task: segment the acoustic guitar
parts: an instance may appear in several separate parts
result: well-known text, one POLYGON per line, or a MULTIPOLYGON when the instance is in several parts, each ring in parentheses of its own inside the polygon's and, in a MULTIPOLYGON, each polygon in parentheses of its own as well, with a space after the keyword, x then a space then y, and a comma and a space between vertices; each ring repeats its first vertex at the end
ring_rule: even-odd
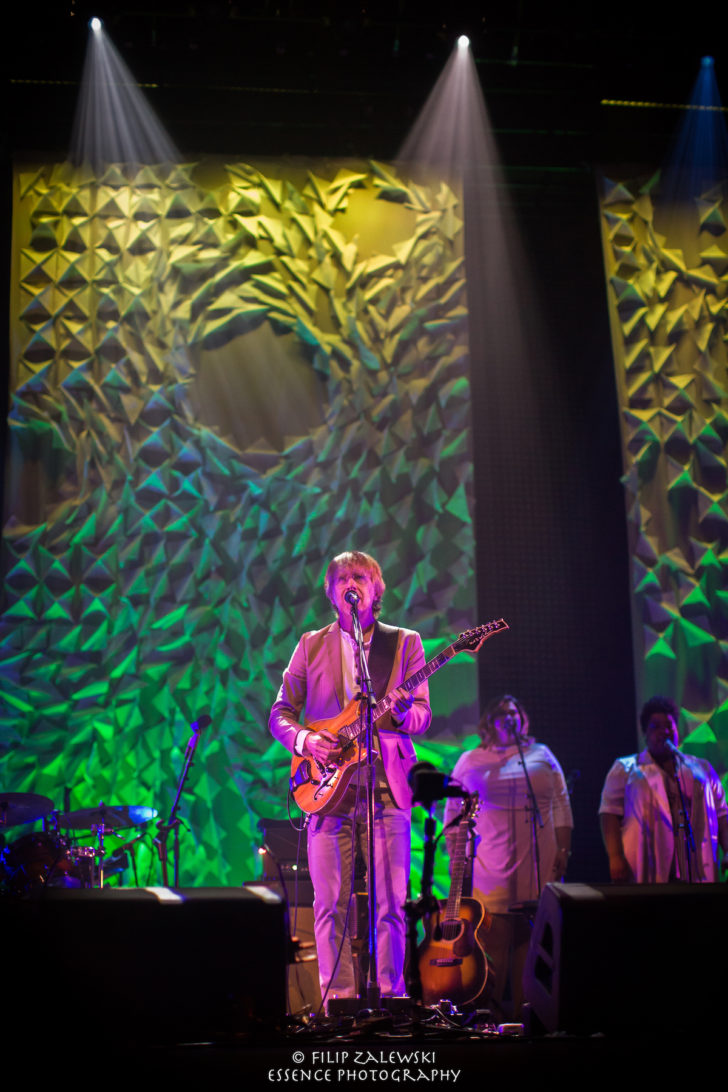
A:
POLYGON ((462 894, 466 867, 466 850, 472 822, 479 808, 479 798, 476 792, 467 803, 459 819, 455 847, 451 857, 451 881, 449 897, 440 910, 425 920, 425 938, 418 950, 418 959, 424 1004, 433 1005, 446 998, 456 1005, 463 1005, 477 998, 485 988, 488 975, 488 959, 477 934, 482 921, 487 929, 490 925, 490 916, 479 900, 462 894))
MULTIPOLYGON (((364 745, 365 722, 361 714, 361 704, 355 697, 336 717, 317 721, 304 726, 315 732, 327 731, 337 737, 341 750, 325 764, 310 756, 294 756, 291 766, 290 790, 298 807, 305 812, 325 814, 335 808, 345 793, 358 766, 367 762, 367 751, 364 745)), ((496 634, 510 628, 503 618, 461 633, 459 638, 400 685, 410 692, 414 690, 459 652, 466 651, 477 653, 485 641, 496 634)), ((389 711, 392 701, 392 690, 373 707, 372 715, 375 722, 389 711)))

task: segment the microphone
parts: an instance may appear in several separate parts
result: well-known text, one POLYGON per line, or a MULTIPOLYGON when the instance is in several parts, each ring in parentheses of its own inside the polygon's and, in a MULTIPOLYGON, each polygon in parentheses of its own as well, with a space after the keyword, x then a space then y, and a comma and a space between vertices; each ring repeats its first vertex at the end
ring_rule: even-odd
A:
POLYGON ((355 591, 351 590, 347 590, 344 596, 345 601, 350 604, 351 608, 355 608, 360 600, 359 595, 355 591))
POLYGON ((681 764, 683 760, 683 755, 671 740, 667 739, 666 738, 665 743, 666 747, 673 756, 677 764, 681 764))
POLYGON ((194 733, 198 733, 211 724, 212 720, 211 716, 207 714, 203 714, 199 719, 191 723, 190 728, 194 733))
POLYGON ((450 776, 438 770, 432 763, 425 761, 419 761, 408 771, 408 783, 413 795, 413 803, 420 804, 428 809, 432 807, 435 801, 449 797, 462 797, 469 798, 470 794, 463 788, 451 783, 450 776))

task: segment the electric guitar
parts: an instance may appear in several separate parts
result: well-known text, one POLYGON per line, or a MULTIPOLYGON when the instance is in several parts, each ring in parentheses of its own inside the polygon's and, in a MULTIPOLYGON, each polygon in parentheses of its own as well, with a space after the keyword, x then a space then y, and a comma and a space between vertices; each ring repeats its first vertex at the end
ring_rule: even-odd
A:
MULTIPOLYGON (((360 702, 355 698, 335 717, 304 725, 314 732, 326 731, 337 737, 341 750, 325 764, 310 756, 294 756, 291 766, 290 790, 298 807, 305 812, 325 814, 335 808, 346 791, 357 767, 367 762, 367 750, 364 744, 365 723, 360 713, 360 702)), ((462 633, 457 640, 400 685, 410 692, 414 690, 459 652, 466 651, 477 653, 485 641, 497 633, 507 630, 509 626, 502 618, 462 633)), ((391 691, 373 707, 372 716, 374 722, 389 711, 392 701, 391 691)))
POLYGON ((425 920, 425 939, 419 947, 417 955, 424 1003, 430 1006, 445 998, 457 1005, 466 1004, 480 995, 485 987, 488 975, 488 959, 477 935, 481 923, 485 918, 485 929, 490 927, 490 916, 478 899, 462 895, 465 872, 468 836, 479 807, 479 798, 476 792, 467 803, 459 821, 454 852, 451 856, 451 881, 449 897, 443 908, 425 920))

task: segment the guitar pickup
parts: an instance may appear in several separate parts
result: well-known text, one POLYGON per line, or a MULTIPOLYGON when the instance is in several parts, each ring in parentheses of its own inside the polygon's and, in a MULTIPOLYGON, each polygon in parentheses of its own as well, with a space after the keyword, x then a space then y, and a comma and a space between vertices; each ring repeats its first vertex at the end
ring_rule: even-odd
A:
POLYGON ((455 957, 450 959, 433 959, 429 961, 429 965, 437 967, 449 967, 462 965, 463 961, 462 958, 455 957))
POLYGON ((293 793, 302 786, 310 784, 319 785, 321 781, 313 775, 312 765, 310 761, 306 761, 301 763, 296 771, 294 776, 289 779, 289 789, 293 793))

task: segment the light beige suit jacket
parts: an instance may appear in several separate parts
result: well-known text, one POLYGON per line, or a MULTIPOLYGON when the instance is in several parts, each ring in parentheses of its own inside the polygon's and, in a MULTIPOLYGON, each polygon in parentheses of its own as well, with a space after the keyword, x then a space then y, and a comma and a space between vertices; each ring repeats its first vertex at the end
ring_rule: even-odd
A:
MULTIPOLYGON (((337 716, 347 704, 344 695, 340 649, 341 632, 337 621, 322 629, 303 634, 284 673, 280 690, 271 711, 269 722, 271 733, 293 753, 297 734, 301 729, 300 717, 304 712, 306 724, 337 716)), ((425 681, 414 692, 414 702, 403 725, 395 728, 389 712, 379 718, 375 725, 386 778, 394 801, 401 809, 410 809, 412 800, 406 774, 417 759, 411 736, 425 733, 431 722, 428 687, 425 681)), ((422 642, 418 634, 412 630, 399 629, 395 657, 386 690, 387 694, 424 666, 425 660, 422 642)), ((386 694, 377 694, 380 701, 386 694)))

